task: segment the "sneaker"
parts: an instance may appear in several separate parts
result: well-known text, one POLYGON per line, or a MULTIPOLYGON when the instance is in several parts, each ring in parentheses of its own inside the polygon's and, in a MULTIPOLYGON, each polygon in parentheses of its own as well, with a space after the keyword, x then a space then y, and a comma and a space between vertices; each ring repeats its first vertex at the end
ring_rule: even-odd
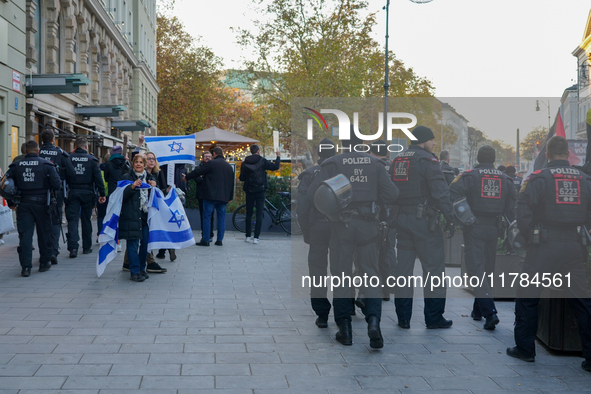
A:
POLYGON ((149 275, 145 272, 147 271, 141 271, 140 274, 142 276, 146 279, 149 279, 149 275))
POLYGON ((175 258, 177 258, 175 249, 170 249, 169 251, 170 257, 170 261, 173 262, 177 259, 175 258))
POLYGON ((245 238, 245 242, 249 243, 253 242, 253 239, 255 238, 247 236, 245 238))
POLYGON ((146 279, 140 274, 135 274, 130 277, 130 280, 136 282, 142 282, 146 279))
POLYGON ((129 266, 129 264, 125 264, 125 262, 122 267, 122 270, 125 271, 130 271, 129 266))
POLYGON ((259 238, 254 238, 253 242, 254 244, 258 244, 259 242, 259 238))
POLYGON ((149 273, 166 273, 167 271, 167 269, 166 268, 162 268, 158 263, 154 262, 149 264, 148 263, 146 271, 149 273))

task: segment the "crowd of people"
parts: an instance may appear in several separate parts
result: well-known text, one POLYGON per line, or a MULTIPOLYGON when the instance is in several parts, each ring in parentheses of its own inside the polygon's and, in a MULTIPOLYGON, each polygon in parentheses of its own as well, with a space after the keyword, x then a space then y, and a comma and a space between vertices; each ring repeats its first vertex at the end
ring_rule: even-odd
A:
MULTIPOLYGON (((446 281, 434 282, 445 273, 444 230, 451 238, 460 226, 464 237, 464 254, 468 277, 483 278, 477 287, 470 317, 477 321, 484 319, 484 330, 494 330, 500 322, 493 298, 490 275, 494 274, 496 249, 503 221, 516 221, 523 245, 528 245, 522 274, 532 279, 536 273, 548 275, 570 272, 578 278, 566 288, 567 296, 578 322, 584 357, 582 368, 591 372, 591 297, 584 273, 587 252, 580 229, 591 224, 591 177, 579 169, 570 167, 568 144, 563 137, 553 136, 547 143, 548 167, 534 172, 524 182, 516 174, 515 167, 495 168, 496 151, 489 145, 479 148, 476 168, 460 173, 449 166, 449 153, 444 151, 440 159, 434 154, 435 136, 429 128, 419 125, 412 131, 414 139, 408 149, 396 155, 392 161, 387 158, 387 144, 379 139, 366 146, 351 130, 351 140, 339 140, 341 152, 337 155, 335 146, 328 138, 318 144, 318 164, 303 171, 299 177, 297 216, 306 242, 309 246, 308 263, 310 277, 329 280, 310 280, 311 305, 317 316, 315 323, 319 328, 326 328, 332 308, 337 329, 336 340, 347 347, 353 344, 351 318, 357 305, 365 316, 370 346, 378 349, 384 346, 380 326, 382 305, 393 293, 398 325, 402 330, 411 328, 414 287, 413 274, 416 257, 421 262, 423 275, 424 321, 427 329, 445 329, 453 326, 453 321, 445 318, 446 281), (332 304, 327 297, 328 283, 333 291, 332 304), (362 278, 371 278, 369 286, 362 278)), ((534 340, 537 332, 539 299, 543 287, 522 282, 516 286, 515 346, 507 349, 507 355, 530 362, 535 360, 534 340)))

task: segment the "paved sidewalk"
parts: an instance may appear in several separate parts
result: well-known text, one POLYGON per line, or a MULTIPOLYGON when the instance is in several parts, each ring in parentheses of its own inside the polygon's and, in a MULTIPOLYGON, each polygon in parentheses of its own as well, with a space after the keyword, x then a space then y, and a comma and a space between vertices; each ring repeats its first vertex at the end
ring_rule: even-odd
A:
POLYGON ((494 332, 482 331, 482 322, 473 322, 469 316, 471 300, 467 298, 448 299, 446 317, 454 320, 453 328, 446 330, 426 330, 422 321, 422 299, 416 302, 410 331, 397 328, 393 302, 384 303, 383 331, 386 346, 381 350, 370 350, 364 321, 359 313, 353 320, 354 346, 344 347, 334 341, 336 326, 331 319, 328 329, 317 329, 308 300, 290 298, 290 239, 284 235, 264 235, 259 245, 245 244, 242 234, 229 232, 223 246, 191 247, 178 252, 178 261, 158 260, 169 271, 165 274, 153 274, 143 283, 129 282, 129 272, 121 272, 122 254, 110 263, 102 277, 97 279, 95 267, 98 245, 92 254, 69 259, 64 247, 57 266, 44 273, 38 273, 38 251, 34 252, 34 268, 30 278, 21 278, 16 250, 17 238, 15 233, 5 236, 6 245, 0 247, 0 394, 93 393, 208 393, 229 394, 306 393, 391 393, 415 391, 466 393, 591 391, 591 374, 580 369, 581 357, 552 355, 538 344, 536 363, 527 363, 505 356, 505 348, 512 344, 513 302, 498 302, 501 323, 494 332))

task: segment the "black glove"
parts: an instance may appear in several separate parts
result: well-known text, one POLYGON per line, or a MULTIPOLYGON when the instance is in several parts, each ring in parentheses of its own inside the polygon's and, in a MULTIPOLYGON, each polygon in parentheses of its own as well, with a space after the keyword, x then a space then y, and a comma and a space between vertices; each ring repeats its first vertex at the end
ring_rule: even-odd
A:
POLYGON ((448 239, 452 238, 455 234, 455 227, 453 223, 448 222, 444 230, 445 231, 449 232, 447 239, 448 239))

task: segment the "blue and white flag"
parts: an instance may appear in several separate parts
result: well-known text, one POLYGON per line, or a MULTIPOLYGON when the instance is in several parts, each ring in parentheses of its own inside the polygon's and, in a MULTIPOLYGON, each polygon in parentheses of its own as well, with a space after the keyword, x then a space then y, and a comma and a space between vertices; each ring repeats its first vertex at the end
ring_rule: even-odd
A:
POLYGON ((177 194, 175 187, 172 187, 167 196, 164 196, 162 191, 155 188, 150 196, 148 218, 149 230, 149 236, 148 251, 156 249, 181 249, 195 244, 195 239, 183 206, 177 194))
MULTIPOLYGON (((103 227, 99 235, 99 240, 100 246, 97 261, 97 276, 100 277, 103 273, 108 263, 114 259, 117 254, 118 232, 118 225, 123 199, 123 193, 126 187, 134 183, 128 180, 118 181, 116 191, 109 195, 109 201, 105 218, 103 221, 103 227)), ((139 188, 150 188, 151 186, 143 182, 139 188)))
POLYGON ((147 143, 149 150, 155 154, 160 165, 171 164, 195 164, 195 135, 189 135, 187 136, 145 136, 145 142, 147 143))

